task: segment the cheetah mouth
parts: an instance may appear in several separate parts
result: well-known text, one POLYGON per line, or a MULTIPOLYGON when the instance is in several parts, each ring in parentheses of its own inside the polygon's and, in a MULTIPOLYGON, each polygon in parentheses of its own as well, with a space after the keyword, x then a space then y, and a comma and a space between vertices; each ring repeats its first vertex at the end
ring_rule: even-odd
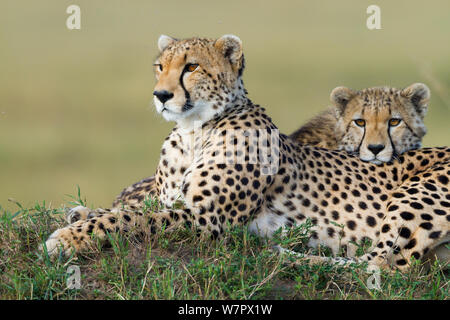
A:
MULTIPOLYGON (((190 103, 186 103, 181 109, 182 113, 192 110, 194 107, 195 106, 190 103)), ((164 113, 165 111, 171 113, 178 113, 176 112, 171 110, 165 106, 163 106, 161 110, 161 113, 164 113)))
POLYGON ((375 158, 376 159, 371 160, 370 162, 376 165, 379 165, 385 162, 385 161, 380 160, 375 158))

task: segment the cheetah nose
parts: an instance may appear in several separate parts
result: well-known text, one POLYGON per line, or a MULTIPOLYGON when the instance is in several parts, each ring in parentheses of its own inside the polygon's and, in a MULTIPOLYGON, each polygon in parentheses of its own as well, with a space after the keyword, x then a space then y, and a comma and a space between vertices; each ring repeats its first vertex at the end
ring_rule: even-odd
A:
POLYGON ((372 145, 372 144, 368 146, 368 149, 375 155, 376 155, 382 151, 385 147, 384 145, 380 144, 372 145))
POLYGON ((167 101, 171 99, 174 95, 174 94, 165 90, 160 90, 162 91, 154 91, 153 94, 154 95, 164 104, 167 101))

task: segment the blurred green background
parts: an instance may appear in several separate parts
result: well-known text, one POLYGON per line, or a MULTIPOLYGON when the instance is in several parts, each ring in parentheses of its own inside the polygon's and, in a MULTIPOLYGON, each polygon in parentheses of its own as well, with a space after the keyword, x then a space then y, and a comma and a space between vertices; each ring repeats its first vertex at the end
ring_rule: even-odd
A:
POLYGON ((217 37, 230 33, 238 35, 243 41, 247 64, 244 78, 251 100, 264 106, 283 133, 290 133, 306 120, 327 106, 330 91, 339 84, 357 89, 382 85, 404 87, 414 82, 424 82, 431 88, 432 97, 426 122, 429 132, 425 139, 425 146, 449 145, 450 87, 450 1, 231 1, 120 1, 116 0, 36 1, 1 0, 0 8, 0 206, 13 207, 7 198, 13 198, 25 205, 31 205, 38 201, 59 205, 67 200, 66 194, 75 194, 77 184, 91 206, 108 206, 122 188, 154 172, 162 142, 172 126, 157 115, 151 102, 154 80, 151 66, 157 54, 156 41, 161 33, 181 38, 195 36, 217 37), (366 9, 371 3, 381 6, 382 30, 367 30, 366 25, 366 9), (81 30, 68 30, 65 23, 68 16, 66 9, 71 3, 81 6, 81 30))

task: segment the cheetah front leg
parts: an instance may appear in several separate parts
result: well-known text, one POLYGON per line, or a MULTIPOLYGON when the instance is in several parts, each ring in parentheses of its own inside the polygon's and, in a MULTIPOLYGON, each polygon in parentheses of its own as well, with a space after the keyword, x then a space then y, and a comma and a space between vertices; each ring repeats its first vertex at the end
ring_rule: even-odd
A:
MULTIPOLYGON (((94 239, 105 242, 108 234, 118 233, 122 234, 133 235, 144 233, 155 234, 164 227, 166 231, 170 231, 185 225, 189 227, 195 225, 195 220, 192 216, 190 210, 186 209, 170 210, 149 214, 123 209, 114 209, 110 211, 101 209, 101 213, 94 217, 78 221, 66 227, 56 230, 49 238, 45 244, 49 256, 55 256, 61 251, 66 256, 75 253, 86 251, 94 245, 94 239)), ((43 245, 39 249, 44 250, 43 245)))

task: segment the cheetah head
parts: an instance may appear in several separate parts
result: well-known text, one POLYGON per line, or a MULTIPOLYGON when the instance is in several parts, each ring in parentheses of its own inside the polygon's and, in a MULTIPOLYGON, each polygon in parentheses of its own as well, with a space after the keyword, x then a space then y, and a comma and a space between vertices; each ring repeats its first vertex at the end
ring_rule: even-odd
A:
POLYGON ((389 161, 404 152, 413 149, 420 148, 422 139, 426 132, 426 128, 424 124, 424 118, 427 111, 430 92, 426 84, 416 83, 402 90, 384 87, 369 88, 356 92, 344 87, 335 88, 331 94, 331 100, 335 106, 337 121, 336 135, 340 144, 339 148, 358 155, 364 161, 368 161, 378 164, 389 161))
POLYGON ((157 82, 153 92, 156 109, 167 121, 175 121, 182 127, 191 127, 193 123, 202 124, 220 113, 237 98, 246 93, 240 80, 244 67, 244 59, 241 40, 233 35, 225 35, 216 40, 210 39, 194 38, 182 40, 178 40, 162 34, 157 42, 160 54, 154 64, 157 82))

